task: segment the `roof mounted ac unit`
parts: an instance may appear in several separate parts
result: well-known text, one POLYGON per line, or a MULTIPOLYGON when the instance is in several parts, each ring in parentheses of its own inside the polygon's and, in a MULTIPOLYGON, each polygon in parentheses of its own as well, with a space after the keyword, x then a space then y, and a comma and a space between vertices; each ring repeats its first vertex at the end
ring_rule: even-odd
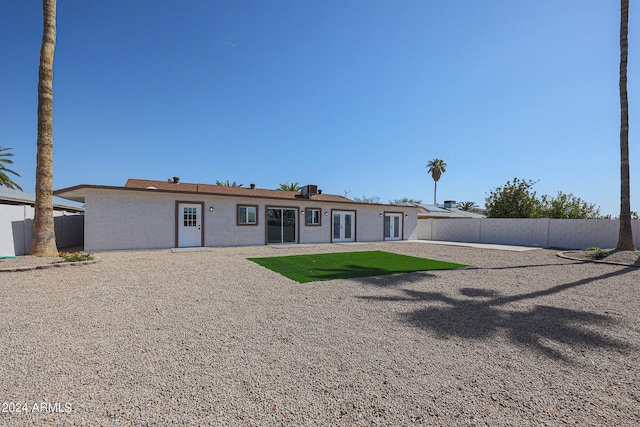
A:
POLYGON ((318 186, 316 185, 306 185, 302 187, 301 194, 302 196, 307 198, 311 195, 319 194, 318 193, 318 186))

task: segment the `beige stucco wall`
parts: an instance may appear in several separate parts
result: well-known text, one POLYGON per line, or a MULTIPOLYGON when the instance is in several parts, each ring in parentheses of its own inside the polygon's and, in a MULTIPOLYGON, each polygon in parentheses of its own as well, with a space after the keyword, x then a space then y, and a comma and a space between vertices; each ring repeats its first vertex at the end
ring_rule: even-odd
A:
POLYGON ((356 241, 383 241, 384 212, 403 212, 404 239, 417 238, 417 209, 379 205, 348 204, 298 200, 294 201, 267 199, 248 199, 200 194, 184 194, 164 193, 153 191, 130 191, 88 188, 86 192, 85 207, 85 250, 90 251, 102 250, 171 248, 176 246, 175 236, 176 201, 203 203, 204 246, 229 246, 264 245, 266 240, 266 208, 271 207, 298 208, 298 243, 331 243, 331 210, 356 210, 356 241), (257 205, 258 226, 236 225, 238 204, 257 205), (321 226, 306 226, 304 214, 299 214, 309 208, 320 208, 322 213, 321 226))

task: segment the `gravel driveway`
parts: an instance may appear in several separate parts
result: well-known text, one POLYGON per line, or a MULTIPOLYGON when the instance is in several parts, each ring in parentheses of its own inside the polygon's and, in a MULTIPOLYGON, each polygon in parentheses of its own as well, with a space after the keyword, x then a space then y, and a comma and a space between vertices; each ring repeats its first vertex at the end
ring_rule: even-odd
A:
POLYGON ((479 425, 528 425, 640 426, 640 268, 564 260, 548 250, 515 252, 400 242, 371 244, 225 248, 173 253, 169 250, 97 253, 102 262, 83 266, 0 274, 0 425, 222 425, 343 425, 479 425), (299 284, 248 261, 247 257, 362 250, 381 250, 472 265, 466 269, 299 284))

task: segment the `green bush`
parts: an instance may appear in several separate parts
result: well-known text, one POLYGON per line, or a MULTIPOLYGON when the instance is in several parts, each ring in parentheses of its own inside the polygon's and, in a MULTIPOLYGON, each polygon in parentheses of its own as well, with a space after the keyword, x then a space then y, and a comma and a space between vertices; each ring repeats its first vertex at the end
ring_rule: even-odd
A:
POLYGON ((74 253, 66 252, 62 252, 58 254, 61 257, 67 262, 75 262, 93 260, 95 259, 91 253, 73 252, 74 253))
POLYGON ((586 255, 591 258, 600 259, 604 258, 608 256, 608 253, 602 249, 598 247, 590 247, 586 249, 586 255))

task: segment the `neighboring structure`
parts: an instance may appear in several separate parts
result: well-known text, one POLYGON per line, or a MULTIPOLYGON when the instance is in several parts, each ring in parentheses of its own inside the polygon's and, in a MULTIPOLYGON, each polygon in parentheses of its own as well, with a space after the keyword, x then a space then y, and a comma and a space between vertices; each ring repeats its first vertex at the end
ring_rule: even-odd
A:
POLYGON ((455 202, 445 202, 445 206, 444 208, 428 204, 416 204, 419 208, 418 215, 418 219, 441 218, 485 218, 486 216, 476 211, 465 211, 455 208, 455 202))
POLYGON ((81 185, 54 191, 55 195, 85 203, 85 250, 140 249, 213 246, 232 246, 295 243, 369 242, 373 241, 417 239, 417 207, 359 203, 339 195, 324 194, 314 185, 307 185, 299 192, 250 188, 183 183, 176 177, 167 181, 129 179, 124 187, 91 185, 81 185))
MULTIPOLYGON (((33 229, 33 224, 35 196, 30 194, 0 186, 0 256, 15 256, 27 254, 30 248, 33 229)), ((57 245, 61 248, 82 245, 83 233, 83 207, 54 198, 54 219, 57 245)))

